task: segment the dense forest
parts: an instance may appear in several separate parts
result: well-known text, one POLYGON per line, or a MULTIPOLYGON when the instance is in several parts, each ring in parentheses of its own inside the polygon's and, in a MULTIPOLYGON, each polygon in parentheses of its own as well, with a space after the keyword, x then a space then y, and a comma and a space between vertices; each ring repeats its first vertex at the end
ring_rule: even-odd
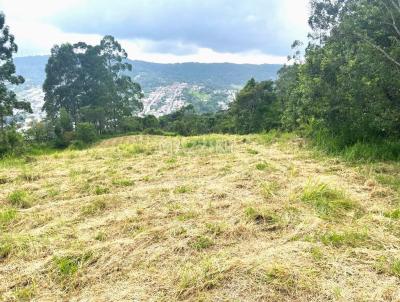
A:
POLYGON ((16 130, 10 118, 16 110, 30 110, 29 102, 20 102, 12 91, 12 86, 23 83, 23 78, 16 75, 12 56, 18 51, 14 39, 5 23, 5 16, 0 14, 0 30, 2 38, 0 42, 0 154, 23 152, 29 145, 53 145, 58 147, 77 146, 93 142, 101 136, 144 132, 149 134, 192 135, 211 133, 224 133, 247 134, 274 130, 298 132, 316 145, 328 152, 344 153, 354 158, 374 158, 395 160, 400 158, 400 76, 400 3, 390 0, 377 1, 365 0, 311 0, 310 31, 308 43, 297 41, 293 43, 293 54, 288 57, 288 63, 279 71, 277 80, 260 82, 250 79, 227 110, 215 113, 200 114, 190 105, 172 114, 158 118, 151 116, 140 116, 142 91, 139 83, 133 82, 127 73, 133 67, 126 62, 127 53, 113 37, 107 36, 96 46, 83 43, 58 45, 53 47, 46 69, 46 80, 44 84, 46 120, 38 122, 22 133, 16 130))

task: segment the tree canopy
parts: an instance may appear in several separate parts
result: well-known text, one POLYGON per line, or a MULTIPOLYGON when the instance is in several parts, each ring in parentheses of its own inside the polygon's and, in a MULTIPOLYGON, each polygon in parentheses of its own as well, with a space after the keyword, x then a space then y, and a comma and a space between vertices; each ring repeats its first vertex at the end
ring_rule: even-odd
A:
POLYGON ((312 13, 309 21, 312 31, 309 44, 306 50, 304 64, 298 62, 283 68, 276 83, 278 96, 283 106, 283 124, 290 129, 304 128, 335 137, 337 147, 349 145, 361 140, 372 140, 380 138, 400 137, 400 68, 400 33, 398 26, 400 19, 400 8, 397 1, 387 0, 380 1, 362 0, 311 0, 312 13))
POLYGON ((46 79, 43 86, 45 94, 45 102, 43 108, 50 119, 54 120, 60 117, 61 108, 65 110, 70 117, 74 128, 81 122, 86 122, 94 125, 99 133, 116 131, 124 117, 132 116, 142 109, 141 99, 142 93, 140 85, 132 81, 125 73, 133 68, 126 62, 127 53, 112 36, 105 36, 98 45, 92 46, 82 42, 75 44, 68 44, 56 45, 51 51, 51 55, 46 67, 46 79))
POLYGON ((16 95, 9 87, 13 85, 19 85, 24 83, 24 77, 16 75, 16 69, 13 60, 13 55, 17 52, 18 48, 15 42, 15 38, 10 32, 9 27, 5 25, 5 15, 0 12, 0 129, 3 133, 5 124, 5 118, 13 116, 15 109, 29 112, 33 112, 29 102, 18 100, 16 95))

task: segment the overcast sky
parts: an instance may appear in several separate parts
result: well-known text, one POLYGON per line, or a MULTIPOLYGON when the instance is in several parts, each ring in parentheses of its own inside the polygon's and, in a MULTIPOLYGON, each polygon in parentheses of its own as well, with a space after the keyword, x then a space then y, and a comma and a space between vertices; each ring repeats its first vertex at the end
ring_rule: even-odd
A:
POLYGON ((184 62, 222 62, 245 63, 285 63, 287 55, 291 52, 290 45, 296 39, 305 40, 307 34, 308 0, 0 0, 0 10, 6 14, 6 23, 9 25, 19 47, 19 56, 49 54, 51 48, 54 44, 83 41, 95 44, 105 35, 110 34, 115 36, 127 51, 130 58, 163 63, 184 62))

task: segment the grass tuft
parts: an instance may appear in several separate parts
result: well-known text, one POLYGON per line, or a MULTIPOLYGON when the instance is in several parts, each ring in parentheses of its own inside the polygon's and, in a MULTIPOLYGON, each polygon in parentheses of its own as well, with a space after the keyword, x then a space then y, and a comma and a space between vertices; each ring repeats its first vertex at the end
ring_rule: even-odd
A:
POLYGON ((256 169, 260 171, 264 171, 265 170, 269 167, 268 163, 264 162, 256 164, 256 169))
POLYGON ((16 220, 17 216, 17 212, 15 209, 11 208, 7 208, 0 211, 0 229, 8 227, 10 223, 16 220))
POLYGON ((103 211, 107 208, 107 203, 102 199, 96 199, 90 203, 89 204, 84 206, 81 211, 84 216, 94 215, 103 211))
POLYGON ((16 190, 9 194, 7 198, 8 201, 12 206, 24 209, 30 208, 32 205, 27 191, 23 190, 16 190))
POLYGON ((400 209, 395 209, 397 210, 385 212, 384 215, 385 217, 395 220, 399 220, 400 218, 400 209))
POLYGON ((26 170, 25 169, 19 177, 19 179, 24 180, 29 182, 33 182, 38 180, 40 179, 40 175, 31 171, 26 170))
POLYGON ((110 193, 110 189, 106 187, 96 186, 94 190, 94 193, 97 195, 103 195, 108 194, 110 193))
POLYGON ((7 242, 0 242, 0 262, 3 259, 7 258, 11 253, 12 249, 12 247, 11 243, 6 241, 7 242))
POLYGON ((368 234, 366 232, 362 233, 355 232, 351 231, 347 232, 340 232, 342 233, 334 232, 328 232, 326 233, 321 236, 321 241, 323 244, 337 248, 345 246, 352 247, 358 247, 366 243, 366 242, 369 238, 368 234))
POLYGON ((179 194, 184 194, 192 192, 194 190, 191 187, 187 186, 179 186, 174 189, 174 193, 179 194))
POLYGON ((212 246, 214 243, 212 239, 208 237, 202 236, 197 236, 190 244, 191 247, 199 251, 206 249, 212 246))
POLYGON ((121 144, 123 145, 119 145, 119 149, 122 151, 125 156, 138 155, 142 154, 146 155, 150 155, 154 153, 154 150, 151 148, 150 147, 139 144, 121 144))
POLYGON ((274 213, 268 210, 263 209, 263 210, 252 208, 254 207, 247 207, 245 210, 245 215, 247 219, 248 220, 254 222, 258 224, 277 225, 281 224, 281 218, 274 213))
POLYGON ((348 198, 344 192, 340 190, 330 188, 328 185, 321 183, 313 183, 309 182, 303 189, 300 195, 300 200, 311 205, 312 205, 322 219, 333 220, 341 218, 350 212, 355 211, 361 212, 358 203, 348 198))
POLYGON ((178 276, 178 286, 179 290, 178 295, 182 297, 187 297, 192 296, 192 297, 196 294, 205 290, 210 290, 218 287, 224 278, 225 277, 225 273, 228 269, 225 265, 221 263, 222 261, 216 257, 206 257, 195 263, 188 263, 179 271, 178 276))
POLYGON ((55 256, 53 259, 53 266, 54 270, 58 276, 64 279, 69 278, 76 274, 81 267, 93 257, 93 254, 90 252, 88 252, 83 254, 77 255, 55 256))
POLYGON ((393 261, 393 262, 391 266, 391 271, 394 276, 395 274, 395 276, 400 278, 400 260, 397 260, 393 261))

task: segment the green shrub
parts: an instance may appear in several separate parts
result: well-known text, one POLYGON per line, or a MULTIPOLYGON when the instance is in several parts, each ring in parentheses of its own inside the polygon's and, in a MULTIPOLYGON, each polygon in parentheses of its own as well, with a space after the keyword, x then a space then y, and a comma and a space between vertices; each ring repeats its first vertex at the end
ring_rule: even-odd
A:
POLYGON ((19 133, 13 128, 11 128, 1 131, 0 132, 0 157, 2 157, 8 154, 15 155, 19 155, 23 153, 25 151, 26 147, 23 136, 19 133))
POLYGON ((77 125, 76 130, 76 139, 82 142, 89 144, 95 142, 98 138, 97 132, 95 127, 93 124, 87 123, 81 123, 77 125))

